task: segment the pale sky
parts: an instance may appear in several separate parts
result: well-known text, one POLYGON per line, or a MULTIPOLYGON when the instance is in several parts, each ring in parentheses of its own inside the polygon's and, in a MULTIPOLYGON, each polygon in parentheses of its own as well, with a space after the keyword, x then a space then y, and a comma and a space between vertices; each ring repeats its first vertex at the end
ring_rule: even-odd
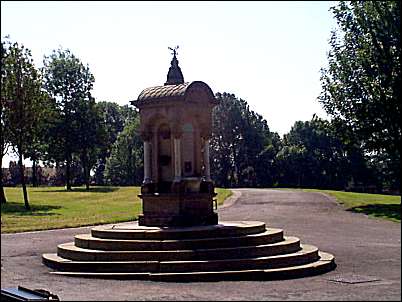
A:
MULTIPOLYGON (((328 118, 317 99, 321 90, 319 69, 327 65, 330 33, 337 25, 329 8, 335 5, 336 1, 271 1, 265 2, 239 1, 164 2, 72 1, 1 1, 1 36, 10 35, 11 40, 21 43, 31 50, 37 67, 42 67, 43 56, 51 54, 53 49, 61 47, 70 49, 83 63, 88 65, 95 78, 93 94, 97 101, 113 101, 123 105, 136 98, 145 87, 164 85, 172 56, 168 48, 179 45, 178 60, 186 82, 200 80, 208 84, 214 92, 229 92, 247 101, 251 109, 263 116, 267 121, 271 131, 278 132, 281 136, 288 132, 296 120, 310 120, 314 113, 323 118, 328 118)), ((8 159, 2 165, 8 167, 8 159)))

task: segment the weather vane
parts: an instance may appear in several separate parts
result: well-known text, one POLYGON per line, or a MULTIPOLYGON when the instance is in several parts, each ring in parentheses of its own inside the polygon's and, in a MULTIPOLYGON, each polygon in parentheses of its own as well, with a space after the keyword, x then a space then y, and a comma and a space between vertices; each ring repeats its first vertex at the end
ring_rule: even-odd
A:
POLYGON ((177 49, 179 48, 178 44, 177 46, 173 48, 169 47, 167 48, 170 50, 171 50, 173 55, 176 56, 177 54, 177 49))

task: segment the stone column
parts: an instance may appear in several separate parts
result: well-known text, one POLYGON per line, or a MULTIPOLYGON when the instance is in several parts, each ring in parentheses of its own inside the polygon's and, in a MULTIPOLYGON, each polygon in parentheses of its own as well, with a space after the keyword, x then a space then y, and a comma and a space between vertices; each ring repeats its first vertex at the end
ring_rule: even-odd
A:
POLYGON ((144 143, 144 178, 143 183, 146 184, 151 182, 151 157, 150 159, 151 151, 150 153, 151 144, 149 140, 145 140, 144 143))
POLYGON ((205 138, 204 141, 204 165, 205 171, 204 169, 205 177, 206 181, 211 181, 210 170, 209 150, 209 138, 205 138))
POLYGON ((179 182, 181 179, 181 141, 180 137, 174 137, 174 180, 175 182, 179 182))

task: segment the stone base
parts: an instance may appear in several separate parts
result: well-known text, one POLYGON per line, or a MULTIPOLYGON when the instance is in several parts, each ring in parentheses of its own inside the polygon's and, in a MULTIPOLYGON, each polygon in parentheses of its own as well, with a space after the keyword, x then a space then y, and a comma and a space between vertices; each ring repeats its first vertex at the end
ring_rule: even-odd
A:
POLYGON ((145 194, 139 195, 143 203, 143 214, 139 216, 139 225, 144 226, 185 226, 208 225, 213 225, 218 223, 218 215, 214 212, 213 203, 213 197, 217 194, 201 193, 187 193, 183 194, 171 193, 167 193, 161 194, 155 193, 153 194, 145 194))
POLYGON ((79 234, 74 237, 74 241, 57 245, 57 254, 43 254, 42 263, 58 271, 51 273, 72 276, 96 278, 139 279, 159 281, 185 281, 256 280, 287 279, 324 273, 336 267, 333 255, 320 251, 314 246, 301 243, 298 237, 284 236, 282 229, 266 228, 265 223, 257 221, 222 221, 216 225, 184 227, 157 227, 141 226, 136 222, 92 227, 90 234, 79 234))
POLYGON ((181 227, 192 226, 213 225, 218 224, 218 216, 216 212, 208 216, 194 216, 184 215, 178 216, 180 215, 174 216, 144 216, 144 214, 139 214, 138 221, 140 226, 159 226, 157 227, 166 226, 170 227, 175 226, 181 227))

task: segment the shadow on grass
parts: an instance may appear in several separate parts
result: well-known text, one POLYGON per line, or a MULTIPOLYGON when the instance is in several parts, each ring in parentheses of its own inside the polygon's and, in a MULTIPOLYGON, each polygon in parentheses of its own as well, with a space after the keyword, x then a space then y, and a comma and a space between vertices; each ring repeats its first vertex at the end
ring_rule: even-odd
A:
POLYGON ((15 202, 8 202, 4 204, 1 204, 1 213, 6 214, 11 214, 19 216, 46 216, 59 215, 61 214, 53 213, 49 213, 49 211, 62 208, 61 206, 41 205, 30 205, 31 209, 30 210, 26 210, 23 204, 15 202))
POLYGON ((45 190, 37 191, 35 192, 51 193, 55 192, 56 193, 64 193, 79 192, 98 193, 106 193, 118 191, 119 187, 90 187, 88 191, 86 188, 78 187, 80 188, 75 188, 73 187, 71 191, 67 191, 66 189, 50 190, 45 190))
POLYGON ((363 206, 359 206, 348 209, 348 211, 356 212, 358 213, 362 213, 373 216, 378 217, 388 218, 400 221, 401 219, 401 205, 399 204, 371 204, 363 206))

